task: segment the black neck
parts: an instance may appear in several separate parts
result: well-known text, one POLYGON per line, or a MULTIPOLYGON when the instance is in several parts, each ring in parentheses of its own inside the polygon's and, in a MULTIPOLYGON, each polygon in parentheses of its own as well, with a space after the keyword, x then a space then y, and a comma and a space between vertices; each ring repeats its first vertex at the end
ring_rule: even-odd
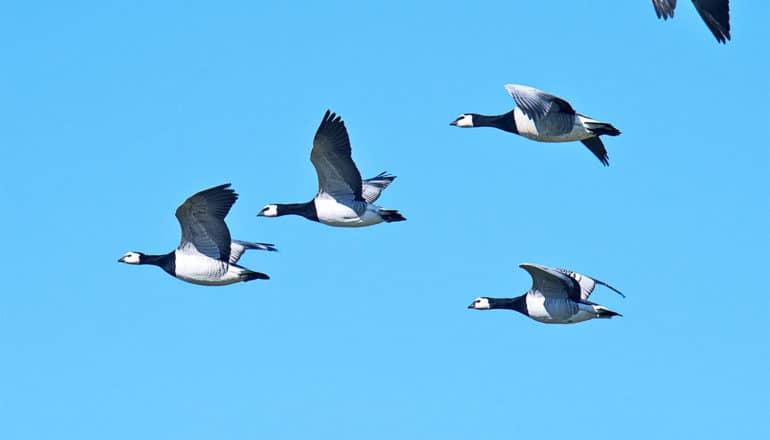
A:
POLYGON ((501 115, 491 116, 476 114, 472 114, 473 124, 474 127, 482 127, 484 126, 493 127, 513 133, 518 133, 513 114, 513 110, 509 112, 501 115))
POLYGON ((490 309, 507 309, 514 310, 526 315, 528 314, 526 303, 526 296, 524 295, 514 298, 488 298, 490 309))
POLYGON ((139 264, 145 265, 143 264, 155 265, 160 267, 170 274, 175 276, 175 252, 170 252, 172 253, 161 255, 141 255, 139 260, 139 264))
POLYGON ((319 221, 314 201, 312 199, 311 202, 291 204, 277 204, 277 209, 276 216, 291 215, 299 215, 314 221, 319 221))

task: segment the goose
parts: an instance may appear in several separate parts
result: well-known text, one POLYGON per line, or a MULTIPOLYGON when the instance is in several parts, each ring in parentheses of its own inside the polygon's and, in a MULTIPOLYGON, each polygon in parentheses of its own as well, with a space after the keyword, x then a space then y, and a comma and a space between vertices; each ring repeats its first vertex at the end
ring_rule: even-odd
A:
POLYGON ((552 268, 529 263, 523 263, 518 266, 528 271, 534 281, 530 290, 523 295, 513 298, 500 298, 480 297, 475 299, 467 308, 480 310, 495 309, 509 309, 514 310, 542 323, 563 324, 575 323, 597 318, 609 318, 622 315, 598 304, 587 301, 597 284, 602 285, 625 297, 620 291, 609 285, 594 278, 568 270, 552 268))
MULTIPOLYGON (((729 18, 729 0, 691 0, 697 11, 712 33, 719 43, 724 43, 731 39, 729 18)), ((666 20, 674 17, 674 10, 676 6, 676 0, 652 0, 657 17, 666 20)))
POLYGON ((206 285, 225 285, 257 279, 270 279, 267 274, 252 271, 236 264, 246 250, 253 249, 277 251, 273 244, 231 240, 230 232, 224 220, 238 196, 228 183, 201 191, 186 199, 177 209, 175 214, 180 224, 182 237, 179 246, 171 253, 160 255, 147 255, 140 252, 127 252, 118 262, 141 265, 149 264, 159 266, 170 275, 193 284, 206 285))
POLYGON ((332 226, 351 227, 369 226, 383 222, 397 222, 407 220, 396 210, 384 209, 372 203, 379 198, 382 191, 396 178, 384 172, 368 180, 363 180, 351 156, 351 147, 346 127, 340 116, 327 110, 315 135, 311 152, 310 159, 316 170, 318 181, 318 191, 314 199, 306 203, 284 204, 268 204, 259 212, 257 216, 274 217, 286 215, 299 215, 313 221, 332 226))
POLYGON ((463 128, 478 127, 493 127, 525 137, 532 140, 543 142, 560 142, 581 141, 605 166, 609 165, 607 152, 599 136, 604 135, 616 136, 622 133, 611 124, 594 120, 576 112, 568 102, 563 99, 529 86, 506 84, 504 87, 514 100, 516 107, 509 112, 500 115, 492 116, 469 113, 459 115, 450 125, 463 128))

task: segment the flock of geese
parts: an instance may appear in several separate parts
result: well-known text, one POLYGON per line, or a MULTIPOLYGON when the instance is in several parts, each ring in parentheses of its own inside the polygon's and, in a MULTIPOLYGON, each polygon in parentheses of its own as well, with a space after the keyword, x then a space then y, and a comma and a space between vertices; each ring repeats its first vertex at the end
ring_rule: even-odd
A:
MULTIPOLYGON (((200 191, 187 199, 175 210, 181 229, 181 239, 177 248, 167 254, 151 255, 131 251, 117 261, 129 264, 158 266, 170 275, 190 283, 212 286, 219 286, 258 279, 265 280, 270 278, 267 274, 250 270, 237 264, 244 251, 251 250, 277 251, 273 244, 232 240, 225 218, 238 197, 228 183, 200 191)), ((287 204, 268 204, 257 215, 264 217, 277 217, 285 215, 299 215, 309 220, 336 227, 361 227, 407 220, 399 211, 374 204, 396 177, 384 172, 364 181, 352 157, 351 145, 345 124, 341 117, 327 110, 314 136, 310 159, 318 176, 318 189, 314 198, 308 202, 287 204)), ((509 84, 504 87, 517 105, 505 114, 491 116, 474 113, 462 113, 450 125, 463 128, 492 127, 540 142, 582 142, 605 166, 609 165, 608 155, 600 136, 618 136, 621 132, 610 123, 598 121, 576 112, 570 103, 559 97, 528 86, 509 84)), ((478 310, 501 309, 514 310, 542 323, 575 323, 597 318, 609 318, 623 315, 588 300, 596 285, 602 285, 625 297, 619 290, 595 278, 568 270, 527 263, 519 265, 532 276, 532 287, 524 294, 514 298, 477 297, 467 308, 478 310)), ((693 0, 695 7, 719 42, 730 39, 729 0, 693 0)), ((659 18, 673 17, 676 0, 652 0, 659 18)))

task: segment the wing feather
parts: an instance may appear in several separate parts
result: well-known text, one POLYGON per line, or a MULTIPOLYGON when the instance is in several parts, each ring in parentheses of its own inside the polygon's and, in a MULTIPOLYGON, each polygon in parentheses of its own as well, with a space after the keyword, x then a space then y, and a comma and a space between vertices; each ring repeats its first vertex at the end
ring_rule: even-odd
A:
POLYGON ((536 122, 544 118, 548 115, 561 114, 575 115, 575 111, 569 103, 563 99, 547 93, 532 87, 512 84, 505 84, 505 88, 514 100, 517 106, 521 109, 523 113, 536 122))
POLYGON ((657 17, 666 20, 674 17, 674 11, 676 7, 676 0, 652 0, 653 5, 655 9, 657 17))
POLYGON ((607 287, 625 298, 625 295, 617 289, 606 283, 589 276, 565 269, 557 269, 559 268, 553 269, 568 276, 576 281, 579 285, 581 289, 581 300, 586 301, 590 296, 595 288, 596 284, 599 284, 607 287))
POLYGON ((540 293, 547 298, 554 298, 569 299, 575 301, 580 301, 581 297, 580 285, 572 278, 558 271, 547 267, 528 263, 523 263, 518 266, 528 271, 533 280, 532 290, 540 293))
POLYGON ((706 24, 716 39, 721 43, 726 43, 726 41, 731 39, 729 18, 729 0, 693 0, 694 5, 699 14, 706 24))
POLYGON ((229 230, 224 219, 239 196, 230 187, 229 183, 201 191, 190 197, 178 207, 175 214, 180 224, 182 238, 179 245, 179 249, 185 249, 190 244, 199 252, 209 257, 223 261, 228 261, 230 254, 230 247, 231 239, 229 230))
POLYGON ((237 263, 240 258, 246 250, 251 249, 263 250, 267 251, 271 251, 275 252, 277 250, 273 244, 265 243, 248 242, 237 240, 233 240, 231 243, 231 250, 229 260, 231 264, 237 263))
POLYGON ((342 118, 327 110, 315 135, 310 158, 317 172, 319 189, 319 193, 326 193, 337 199, 364 201, 362 194, 362 182, 360 173, 352 159, 351 147, 347 131, 342 118))
POLYGON ((386 172, 383 172, 372 178, 363 180, 362 185, 362 197, 369 203, 374 203, 380 196, 383 190, 388 187, 390 183, 392 183, 396 176, 391 175, 386 172))

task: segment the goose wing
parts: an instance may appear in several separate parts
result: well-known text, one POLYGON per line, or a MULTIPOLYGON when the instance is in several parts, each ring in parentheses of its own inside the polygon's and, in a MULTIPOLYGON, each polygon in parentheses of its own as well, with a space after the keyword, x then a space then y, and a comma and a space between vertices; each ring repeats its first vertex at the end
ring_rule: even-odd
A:
POLYGON ((553 95, 544 92, 532 87, 520 85, 508 84, 504 86, 514 100, 517 106, 521 109, 523 113, 536 122, 544 118, 548 115, 561 114, 565 114, 574 116, 576 112, 567 101, 553 95))
POLYGON ((229 262, 233 264, 237 263, 240 258, 245 251, 249 249, 253 249, 269 251, 278 251, 273 244, 266 243, 262 243, 248 242, 238 240, 234 240, 231 242, 230 251, 229 262))
POLYGON ((364 201, 362 194, 362 181, 360 173, 352 159, 350 142, 346 128, 340 116, 327 110, 315 135, 310 158, 317 172, 319 189, 319 193, 326 193, 337 199, 364 201))
POLYGON ((396 177, 385 172, 383 172, 372 178, 363 180, 362 185, 362 197, 369 203, 374 203, 380 196, 382 192, 396 177))
POLYGON ((673 18, 676 5, 676 0, 652 0, 653 5, 655 9, 657 17, 666 20, 670 17, 673 18))
POLYGON ((568 299, 575 301, 581 301, 581 288, 577 281, 561 272, 547 267, 528 263, 523 263, 518 266, 528 271, 533 280, 532 291, 537 291, 546 297, 568 299))
POLYGON ((594 278, 565 269, 553 269, 574 279, 579 284, 581 291, 581 300, 586 301, 590 296, 595 288, 596 284, 599 284, 609 288, 625 298, 625 295, 617 289, 608 284, 594 278))
MULTIPOLYGON (((693 4, 701 17, 707 25, 712 33, 719 42, 724 43, 731 39, 729 19, 729 0, 693 0, 693 4)), ((676 0, 652 0, 656 13, 657 17, 665 20, 669 18, 673 18, 676 5, 676 0)))
POLYGON ((230 209, 237 199, 237 195, 230 187, 229 183, 198 192, 186 200, 176 209, 176 216, 180 224, 182 236, 179 249, 187 248, 190 244, 199 252, 209 257, 223 261, 229 261, 231 249, 231 239, 229 230, 224 220, 230 209))
POLYGON ((605 166, 609 166, 608 155, 606 150, 600 137, 596 136, 590 138, 584 139, 581 141, 601 162, 605 166))
POLYGON ((721 43, 726 43, 726 40, 731 40, 729 17, 729 0, 693 0, 694 6, 717 40, 721 43))

